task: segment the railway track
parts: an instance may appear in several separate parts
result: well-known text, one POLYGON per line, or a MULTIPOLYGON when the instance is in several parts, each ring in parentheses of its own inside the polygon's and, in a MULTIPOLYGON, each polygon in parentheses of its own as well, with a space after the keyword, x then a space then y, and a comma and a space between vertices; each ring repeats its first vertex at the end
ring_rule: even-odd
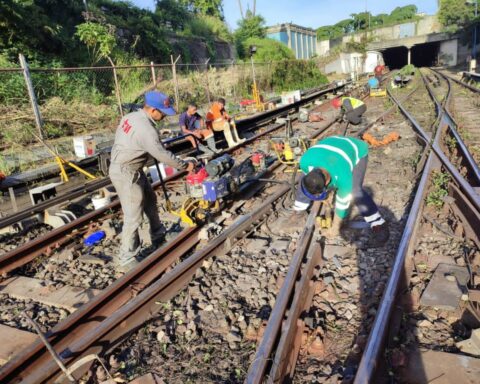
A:
MULTIPOLYGON (((57 231, 54 231, 40 238, 35 242, 25 245, 12 252, 7 253, 6 257, 2 257, 2 273, 5 274, 19 267, 26 267, 29 262, 37 259, 39 255, 43 254, 50 247, 62 249, 61 255, 66 242, 73 240, 65 235, 67 229, 70 230, 73 228, 81 232, 82 225, 101 218, 101 214, 104 214, 110 211, 117 206, 118 209, 118 203, 113 202, 113 203, 98 212, 94 212, 81 218, 70 227, 59 228, 57 231)), ((103 301, 107 296, 103 296, 104 295, 112 295, 111 297, 118 295, 124 298, 118 301, 117 309, 125 303, 125 298, 133 296, 130 287, 135 286, 144 287, 149 284, 152 280, 146 280, 142 277, 136 279, 134 274, 128 274, 128 276, 116 280, 114 284, 110 285, 111 281, 103 284, 109 286, 102 292, 103 301), (126 291, 120 294, 116 293, 115 289, 122 289, 126 291), (118 281, 120 280, 124 283, 118 281)), ((170 251, 172 247, 181 247, 176 254, 178 259, 180 250, 187 246, 191 240, 188 241, 184 239, 186 235, 184 231, 179 234, 175 234, 173 241, 166 245, 166 251, 170 251), (181 245, 176 241, 181 242, 181 245)), ((89 311, 93 309, 98 310, 95 314, 103 318, 112 307, 111 303, 105 310, 101 304, 101 299, 94 298, 93 303, 89 302, 87 308, 82 307, 85 311, 89 311), (100 305, 100 309, 96 308, 96 306, 100 305)), ((69 324, 73 324, 69 321, 75 321, 81 317, 78 311, 75 311, 72 316, 62 323, 70 331, 69 324), (72 318, 75 320, 70 320, 72 318)), ((48 334, 59 336, 60 339, 65 334, 55 328, 48 334)), ((150 260, 155 259, 158 257, 162 257, 164 253, 155 252, 147 258, 150 260)), ((158 269, 153 269, 153 274, 158 278, 161 273, 158 269)), ((147 265, 144 264, 143 268, 147 269, 152 267, 149 262, 147 265)), ((163 271, 171 262, 172 259, 167 259, 171 261, 166 265, 162 264, 163 271)), ((41 349, 42 345, 43 344, 39 343, 35 346, 41 349)), ((9 362, 9 364, 16 364, 14 359, 9 362)), ((257 138, 253 138, 249 141, 251 143, 257 138)), ((306 128, 311 131, 312 127, 303 127, 306 128)), ((38 361, 38 356, 33 360, 38 361)), ((194 241, 192 246, 196 244, 194 241)), ((55 342, 57 342, 57 338, 55 338, 55 342)), ((277 167, 279 163, 274 166, 277 167)), ((186 249, 189 250, 191 246, 186 249)), ((149 273, 147 270, 145 273, 149 273)), ((64 329, 60 327, 59 329, 64 329)))
MULTIPOLYGON (((436 129, 431 135, 401 106, 402 112, 411 119, 422 139, 432 145, 423 172, 395 258, 394 264, 355 378, 355 383, 390 382, 393 378, 398 382, 428 382, 441 378, 439 382, 475 382, 480 372, 480 363, 476 351, 465 347, 469 338, 480 325, 477 298, 478 280, 477 276, 479 263, 478 257, 479 243, 478 232, 479 216, 478 197, 473 186, 463 177, 460 171, 449 159, 442 149, 445 132, 458 134, 447 109, 451 96, 448 81, 443 77, 443 90, 444 100, 437 99, 439 92, 433 92, 430 86, 425 85, 437 107, 438 114, 436 129), (467 269, 466 278, 460 275, 467 269), (462 292, 458 298, 456 289, 462 292), (468 321, 468 314, 473 320, 468 321)), ((466 159, 470 156, 461 143, 458 147, 459 155, 466 159)), ((469 167, 467 174, 475 173, 467 160, 464 167, 469 167)))
MULTIPOLYGON (((478 228, 480 216, 468 161, 462 161, 462 168, 453 163, 444 151, 445 132, 455 130, 440 102, 433 97, 420 104, 421 97, 410 97, 420 91, 423 98, 431 89, 425 85, 422 90, 419 76, 416 89, 389 96, 402 115, 385 99, 367 100, 371 134, 379 138, 395 130, 402 138, 387 146, 371 150, 366 182, 391 225, 391 239, 384 249, 368 249, 365 233, 352 211, 353 225, 343 229, 341 238, 325 238, 319 230, 317 216, 325 208, 315 204, 307 217, 293 220, 286 208, 290 186, 255 184, 249 193, 254 199, 237 201, 213 227, 207 243, 200 227, 181 230, 163 247, 155 251, 131 272, 115 280, 46 334, 65 364, 110 351, 105 360, 106 371, 126 380, 150 371, 158 373, 170 382, 282 382, 289 379, 298 382, 335 382, 341 380, 362 383, 430 379, 441 370, 460 371, 457 342, 469 338, 473 326, 462 324, 459 308, 478 316, 477 268, 480 263, 478 228), (452 311, 418 305, 436 270, 438 261, 467 269, 466 293, 461 291, 459 307, 452 311), (428 117, 422 116, 423 127, 408 111, 421 104, 428 117), (449 364, 431 364, 448 358, 449 364), (438 115, 424 109, 437 108, 438 115)), ((25 348, 0 370, 0 381, 50 382, 62 372, 39 340, 25 348)), ((109 376, 103 367, 97 364, 86 378, 96 383, 109 376)), ((269 169, 279 181, 292 178, 275 162, 269 169)), ((327 135, 339 130, 338 125, 323 124, 312 135, 327 135)), ((477 359, 468 356, 468 368, 461 372, 468 380, 470 372, 479 372, 477 359)), ((448 105, 447 81, 433 94, 448 105)), ((447 275, 455 287, 460 279, 451 265, 447 275)), ((85 362, 75 373, 76 378, 84 372, 92 362, 85 362)))
MULTIPOLYGON (((88 197, 95 192, 103 188, 107 188, 112 186, 108 177, 104 177, 62 192, 59 196, 52 198, 27 208, 0 218, 0 229, 6 227, 18 224, 36 215, 41 215, 49 208, 74 202, 81 198, 88 197)), ((347 83, 345 82, 340 85, 336 83, 305 93, 301 100, 289 105, 278 108, 274 110, 264 112, 248 118, 238 121, 237 125, 240 132, 246 133, 259 131, 263 127, 279 117, 286 116, 296 111, 301 107, 329 93, 341 91, 347 83)), ((174 151, 176 148, 168 148, 174 151)))

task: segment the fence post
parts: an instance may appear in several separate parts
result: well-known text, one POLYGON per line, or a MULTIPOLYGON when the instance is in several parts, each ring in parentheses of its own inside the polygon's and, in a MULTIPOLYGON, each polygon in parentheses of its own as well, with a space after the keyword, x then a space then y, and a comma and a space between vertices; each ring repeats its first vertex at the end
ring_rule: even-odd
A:
POLYGON ((152 79, 153 85, 156 89, 157 82, 155 70, 154 63, 152 60, 150 64, 152 79))
POLYGON ((182 56, 180 55, 178 56, 174 62, 173 57, 173 55, 171 55, 172 71, 174 84, 175 98, 175 106, 178 113, 179 109, 179 94, 177 78, 176 71, 176 64, 180 58, 182 56))
POLYGON ((208 103, 210 104, 211 103, 211 99, 210 95, 209 86, 208 65, 209 62, 211 58, 208 58, 205 63, 206 75, 206 87, 208 103))
POLYGON ((109 61, 112 67, 114 79, 115 87, 115 91, 119 109, 121 117, 125 116, 124 115, 123 112, 121 96, 120 89, 117 76, 116 68, 113 62, 110 57, 106 56, 109 61))
POLYGON ((19 59, 22 70, 23 68, 23 73, 25 80, 27 88, 35 119, 35 121, 38 131, 40 139, 43 139, 43 122, 34 91, 29 70, 28 64, 23 54, 19 54, 19 59))

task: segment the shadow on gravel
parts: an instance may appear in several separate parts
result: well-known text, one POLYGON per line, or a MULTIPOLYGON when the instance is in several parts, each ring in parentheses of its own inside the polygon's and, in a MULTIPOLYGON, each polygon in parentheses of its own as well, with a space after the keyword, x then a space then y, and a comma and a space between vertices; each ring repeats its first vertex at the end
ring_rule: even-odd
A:
MULTIPOLYGON (((373 248, 369 247, 371 232, 370 228, 350 228, 348 224, 357 223, 365 223, 363 219, 354 208, 346 224, 341 231, 341 238, 353 247, 352 259, 352 265, 356 266, 356 272, 344 277, 348 285, 347 289, 350 295, 349 303, 357 306, 358 316, 354 316, 346 333, 351 341, 349 353, 345 359, 334 364, 332 368, 341 370, 342 383, 353 383, 359 364, 381 300, 394 262, 397 250, 403 231, 405 223, 408 217, 409 206, 405 207, 402 217, 396 217, 388 206, 381 205, 381 201, 376 201, 374 192, 368 187, 364 187, 376 203, 384 219, 389 223, 390 238, 384 246, 373 248)), ((382 378, 379 382, 391 382, 392 378, 381 374, 382 378)), ((381 367, 381 371, 383 371, 388 372, 388 367, 381 367)), ((385 361, 383 354, 378 361, 385 361)))

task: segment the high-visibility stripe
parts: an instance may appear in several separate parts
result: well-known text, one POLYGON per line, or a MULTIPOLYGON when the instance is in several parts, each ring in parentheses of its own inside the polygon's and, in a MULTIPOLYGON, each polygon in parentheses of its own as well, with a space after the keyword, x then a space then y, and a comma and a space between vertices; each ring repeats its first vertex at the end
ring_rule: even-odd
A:
POLYGON ((359 151, 357 146, 353 141, 348 138, 345 137, 335 136, 335 138, 347 141, 353 148, 355 153, 356 158, 355 159, 355 165, 358 164, 359 160, 359 151))
POLYGON ((310 148, 320 148, 325 149, 330 151, 335 152, 342 156, 349 165, 351 171, 353 171, 353 164, 351 160, 346 153, 342 150, 336 147, 330 145, 322 144, 317 144, 310 148))
POLYGON ((366 216, 364 217, 365 221, 369 222, 369 223, 374 221, 380 218, 381 218, 381 216, 379 212, 377 211, 376 213, 370 216, 366 216))
POLYGON ((373 227, 381 225, 385 223, 385 220, 383 218, 379 218, 381 219, 375 221, 371 223, 370 222, 370 227, 373 228, 373 227))
POLYGON ((343 198, 337 195, 336 197, 336 201, 340 202, 341 203, 348 203, 350 202, 352 198, 352 194, 350 194, 345 197, 343 197, 343 198))
POLYGON ((335 206, 336 208, 341 209, 345 209, 349 208, 350 204, 351 203, 346 203, 346 204, 338 202, 339 201, 336 201, 335 206))
POLYGON ((296 211, 302 211, 307 209, 310 204, 311 203, 304 203, 299 201, 295 201, 293 209, 296 211))

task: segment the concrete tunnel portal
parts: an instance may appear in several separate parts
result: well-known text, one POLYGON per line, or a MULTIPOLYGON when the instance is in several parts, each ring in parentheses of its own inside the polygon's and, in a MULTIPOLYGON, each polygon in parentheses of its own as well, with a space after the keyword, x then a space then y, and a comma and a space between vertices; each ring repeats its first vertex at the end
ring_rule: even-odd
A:
MULTIPOLYGON (((410 63, 417 67, 426 67, 433 66, 436 64, 440 48, 440 42, 432 42, 430 43, 426 43, 415 45, 410 48, 410 63)), ((391 69, 399 69, 408 64, 409 58, 409 49, 404 46, 400 46, 396 47, 388 48, 382 51, 385 64, 391 69)))

